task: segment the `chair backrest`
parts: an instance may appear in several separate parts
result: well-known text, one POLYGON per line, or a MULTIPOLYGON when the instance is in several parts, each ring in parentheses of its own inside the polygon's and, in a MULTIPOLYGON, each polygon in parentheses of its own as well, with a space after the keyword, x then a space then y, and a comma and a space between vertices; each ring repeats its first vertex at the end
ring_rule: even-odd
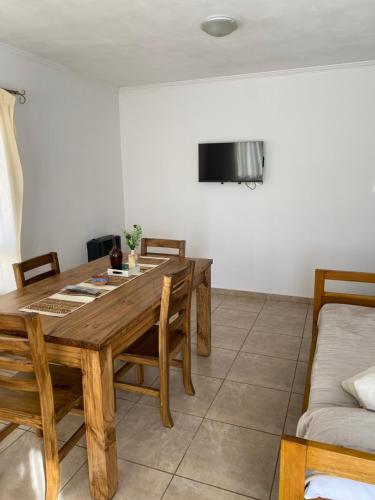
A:
POLYGON ((180 257, 185 257, 185 253, 186 241, 184 240, 163 239, 151 238, 142 238, 141 243, 141 255, 146 255, 144 256, 151 255, 157 256, 159 255, 163 256, 167 255, 168 256, 178 255, 180 257), (170 253, 153 253, 148 251, 148 248, 157 248, 178 249, 178 254, 170 253))
POLYGON ((189 261, 184 269, 164 276, 161 303, 159 328, 162 333, 167 332, 169 328, 180 328, 187 333, 190 333, 190 315, 191 305, 192 287, 195 263, 193 261, 189 261))
POLYGON ((19 313, 17 314, 0 314, 0 367, 1 371, 0 380, 0 386, 9 390, 33 392, 39 393, 42 420, 53 426, 55 422, 54 403, 51 378, 45 346, 43 332, 39 315, 34 313, 19 313), (35 377, 20 378, 14 377, 14 371, 32 374, 35 377))
POLYGON ((58 256, 56 252, 52 252, 36 257, 35 257, 19 263, 14 263, 13 267, 17 288, 20 289, 31 284, 42 280, 49 277, 60 273, 60 269, 59 265, 58 256), (31 277, 27 279, 25 276, 26 272, 33 270, 46 265, 50 265, 51 269, 40 274, 31 277))

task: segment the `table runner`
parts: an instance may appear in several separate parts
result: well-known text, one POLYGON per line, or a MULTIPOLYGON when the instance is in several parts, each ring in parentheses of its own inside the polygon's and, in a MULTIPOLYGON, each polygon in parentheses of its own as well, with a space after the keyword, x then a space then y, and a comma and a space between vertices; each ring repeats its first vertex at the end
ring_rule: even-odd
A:
POLYGON ((67 292, 64 288, 48 297, 39 300, 18 310, 28 312, 36 312, 40 314, 59 317, 63 317, 94 301, 144 274, 153 270, 169 260, 168 258, 162 257, 154 257, 140 256, 137 263, 140 265, 140 271, 130 277, 118 276, 108 276, 107 273, 103 273, 108 279, 107 285, 95 285, 91 283, 90 278, 83 282, 77 284, 76 286, 92 288, 100 292, 100 295, 93 297, 75 292, 73 293, 67 292))

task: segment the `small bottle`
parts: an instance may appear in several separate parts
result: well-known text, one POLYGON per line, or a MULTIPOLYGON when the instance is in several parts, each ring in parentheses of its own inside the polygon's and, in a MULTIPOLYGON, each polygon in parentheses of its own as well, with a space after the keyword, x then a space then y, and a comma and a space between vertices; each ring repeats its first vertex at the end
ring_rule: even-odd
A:
POLYGON ((113 247, 110 251, 109 254, 111 266, 112 269, 116 269, 120 270, 122 267, 122 257, 123 255, 121 249, 117 246, 117 242, 115 237, 114 235, 112 239, 113 241, 113 247))
POLYGON ((136 267, 137 263, 137 256, 135 252, 135 250, 131 250, 131 251, 128 256, 128 263, 129 269, 133 269, 136 267))

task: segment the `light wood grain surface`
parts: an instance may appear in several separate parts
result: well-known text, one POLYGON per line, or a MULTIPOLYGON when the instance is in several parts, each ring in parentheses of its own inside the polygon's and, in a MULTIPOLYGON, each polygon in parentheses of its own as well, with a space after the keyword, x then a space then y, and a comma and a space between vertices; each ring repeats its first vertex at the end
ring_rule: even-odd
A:
MULTIPOLYGON (((116 332, 122 331, 124 327, 138 321, 146 311, 158 309, 160 305, 163 275, 184 268, 185 258, 171 257, 169 261, 122 287, 74 312, 63 318, 42 316, 42 324, 47 340, 56 343, 99 350, 107 343, 111 343, 116 332)), ((0 296, 0 312, 15 312, 19 309, 31 303, 53 294, 65 286, 75 284, 88 279, 91 275, 103 272, 109 267, 109 257, 104 257, 31 285, 24 289, 19 290, 0 296)), ((208 259, 194 259, 196 266, 194 278, 194 288, 202 282, 204 273, 210 266, 212 261, 208 259)))

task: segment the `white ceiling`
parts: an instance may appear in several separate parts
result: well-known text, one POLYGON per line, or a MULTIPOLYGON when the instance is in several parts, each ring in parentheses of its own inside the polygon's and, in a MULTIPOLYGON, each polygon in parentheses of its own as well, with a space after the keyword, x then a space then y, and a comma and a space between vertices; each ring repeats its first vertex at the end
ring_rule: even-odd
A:
POLYGON ((303 67, 375 59, 375 0, 101 0, 0 0, 0 41, 62 64, 89 76, 108 81, 117 85, 145 84, 303 67), (200 21, 213 13, 237 17, 240 29, 227 37, 214 39, 200 30, 200 21))

